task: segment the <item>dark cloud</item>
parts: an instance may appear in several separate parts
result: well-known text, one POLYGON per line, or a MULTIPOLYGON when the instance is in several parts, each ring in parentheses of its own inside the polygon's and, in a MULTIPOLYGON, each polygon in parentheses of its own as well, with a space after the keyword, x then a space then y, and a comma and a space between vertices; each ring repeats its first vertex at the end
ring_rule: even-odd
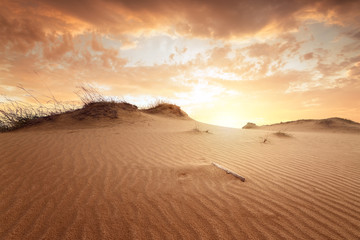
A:
POLYGON ((360 31, 355 33, 351 36, 353 36, 355 38, 360 40, 360 31))
MULTIPOLYGON (((0 49, 10 48, 17 51, 26 52, 31 49, 39 42, 44 43, 50 39, 62 35, 83 32, 94 32, 111 35, 120 39, 123 34, 160 29, 171 33, 176 32, 190 36, 197 36, 219 38, 223 39, 257 34, 263 31, 270 31, 281 32, 297 28, 308 12, 319 14, 326 16, 331 13, 331 20, 335 19, 339 20, 360 19, 360 1, 306 0, 256 0, 252 1, 242 0, 198 0, 194 1, 186 0, 163 1, 157 0, 140 0, 136 1, 124 0, 80 0, 76 1, 64 0, 26 0, 13 1, 3 0, 0 4, 0 49)), ((49 46, 46 54, 55 55, 60 55, 68 45, 67 38, 63 38, 64 43, 56 48, 49 46)), ((266 48, 267 44, 262 44, 261 51, 274 51, 266 48)), ((357 38, 360 32, 353 32, 353 37, 357 38)), ((252 54, 256 55, 260 50, 254 49, 252 54)), ((285 48, 288 46, 284 45, 279 47, 285 48)))
POLYGON ((0 50, 4 49, 8 47, 13 50, 18 51, 25 52, 29 49, 33 48, 36 42, 46 41, 46 36, 44 32, 39 23, 31 19, 25 19, 20 17, 16 19, 8 19, 0 13, 0 50))
POLYGON ((171 1, 149 0, 109 0, 105 1, 95 0, 80 0, 76 1, 64 0, 29 0, 27 1, 19 1, 18 8, 27 8, 37 12, 55 10, 59 14, 74 18, 87 24, 94 29, 110 33, 118 33, 142 29, 165 28, 174 27, 178 33, 208 37, 225 38, 255 34, 263 30, 286 31, 297 27, 304 16, 310 12, 327 16, 332 20, 337 19, 337 21, 359 18, 360 6, 360 1, 308 0, 255 0, 251 1, 245 0, 212 0, 208 1, 202 0, 175 0, 171 1))
POLYGON ((321 0, 323 1, 318 1, 315 3, 316 9, 317 12, 326 15, 324 16, 329 16, 331 21, 338 22, 343 22, 359 24, 360 8, 360 2, 357 0, 321 0))

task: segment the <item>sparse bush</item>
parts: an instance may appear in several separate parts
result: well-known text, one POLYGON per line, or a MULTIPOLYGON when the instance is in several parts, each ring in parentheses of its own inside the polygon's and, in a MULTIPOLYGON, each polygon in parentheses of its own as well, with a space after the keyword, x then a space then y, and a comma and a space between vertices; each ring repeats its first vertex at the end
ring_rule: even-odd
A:
POLYGON ((143 112, 153 114, 158 114, 170 116, 175 117, 180 117, 186 119, 188 118, 188 115, 183 111, 182 111, 180 107, 174 104, 168 103, 166 101, 160 100, 152 104, 150 104, 148 108, 142 109, 143 112))
POLYGON ((155 109, 162 106, 163 105, 174 105, 174 104, 167 100, 161 99, 155 99, 155 100, 151 102, 141 109, 148 110, 155 109))
POLYGON ((266 136, 262 137, 260 142, 264 144, 271 142, 269 140, 269 135, 267 134, 266 136))
POLYGON ((200 128, 198 123, 196 122, 195 121, 195 125, 193 129, 192 130, 193 132, 198 133, 206 133, 210 134, 211 132, 208 130, 202 131, 200 128))

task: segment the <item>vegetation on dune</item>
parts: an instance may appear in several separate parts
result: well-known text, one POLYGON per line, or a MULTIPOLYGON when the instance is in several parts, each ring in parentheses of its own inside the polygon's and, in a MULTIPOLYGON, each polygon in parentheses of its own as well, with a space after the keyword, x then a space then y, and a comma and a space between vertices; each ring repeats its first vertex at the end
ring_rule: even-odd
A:
POLYGON ((4 97, 5 102, 0 102, 0 132, 5 132, 21 128, 39 123, 47 120, 51 120, 53 116, 69 111, 72 111, 78 108, 76 104, 72 102, 61 102, 56 99, 52 94, 51 97, 47 97, 46 101, 42 102, 35 96, 32 93, 21 86, 17 87, 22 90, 37 103, 35 104, 28 103, 17 101, 4 97))
POLYGON ((206 133, 210 134, 211 133, 209 129, 205 130, 201 130, 198 123, 196 122, 195 121, 195 125, 193 129, 192 128, 192 132, 199 133, 206 133))
MULTIPOLYGON (((26 103, 5 98, 5 102, 0 102, 0 132, 6 132, 34 125, 46 121, 55 119, 59 115, 64 113, 73 112, 72 117, 77 120, 83 120, 87 118, 103 118, 114 119, 118 118, 118 111, 122 110, 130 112, 138 110, 138 107, 123 100, 117 100, 106 97, 90 84, 88 84, 77 87, 76 94, 81 101, 77 103, 72 102, 71 103, 58 101, 51 93, 51 97, 46 97, 47 101, 43 102, 35 96, 32 93, 21 86, 18 87, 25 92, 28 96, 32 98, 35 104, 26 103)), ((174 116, 187 117, 187 114, 181 110, 179 106, 167 102, 162 100, 158 100, 140 111, 152 114, 163 113, 167 113, 174 116)))
POLYGON ((173 115, 173 116, 186 118, 189 116, 183 111, 182 111, 180 107, 172 103, 166 102, 168 101, 160 100, 159 99, 154 102, 148 105, 146 108, 142 109, 143 112, 153 114, 161 114, 165 113, 169 115, 173 115))

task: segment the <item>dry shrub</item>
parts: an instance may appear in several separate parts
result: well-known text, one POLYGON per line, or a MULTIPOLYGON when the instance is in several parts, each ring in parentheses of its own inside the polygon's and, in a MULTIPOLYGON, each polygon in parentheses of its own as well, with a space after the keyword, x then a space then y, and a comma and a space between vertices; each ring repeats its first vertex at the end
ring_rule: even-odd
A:
POLYGON ((195 121, 195 125, 194 128, 190 131, 197 133, 206 133, 211 134, 210 130, 209 129, 205 130, 201 130, 198 123, 196 122, 195 121))
POLYGON ((145 112, 145 113, 156 114, 161 114, 169 116, 177 117, 188 118, 188 115, 183 111, 182 111, 180 107, 174 104, 164 103, 160 103, 150 108, 145 109, 141 110, 145 112))
POLYGON ((161 99, 156 99, 154 100, 148 104, 142 109, 146 110, 155 109, 162 105, 174 105, 174 104, 167 100, 161 99))

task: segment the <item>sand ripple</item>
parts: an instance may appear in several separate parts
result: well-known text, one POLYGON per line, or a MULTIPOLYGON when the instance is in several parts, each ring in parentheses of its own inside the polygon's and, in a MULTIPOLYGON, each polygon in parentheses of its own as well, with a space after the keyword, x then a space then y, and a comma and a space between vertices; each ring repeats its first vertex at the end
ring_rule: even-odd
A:
POLYGON ((145 124, 129 127, 121 125, 116 127, 69 130, 64 129, 54 130, 19 131, 0 135, 0 239, 360 239, 360 141, 356 134, 296 133, 292 139, 271 138, 269 144, 263 144, 258 140, 267 133, 260 131, 235 130, 211 127, 212 134, 192 134, 186 131, 194 127, 191 121, 173 121, 167 124, 145 124), (216 162, 233 170, 246 177, 245 183, 212 166, 210 162, 216 162))

